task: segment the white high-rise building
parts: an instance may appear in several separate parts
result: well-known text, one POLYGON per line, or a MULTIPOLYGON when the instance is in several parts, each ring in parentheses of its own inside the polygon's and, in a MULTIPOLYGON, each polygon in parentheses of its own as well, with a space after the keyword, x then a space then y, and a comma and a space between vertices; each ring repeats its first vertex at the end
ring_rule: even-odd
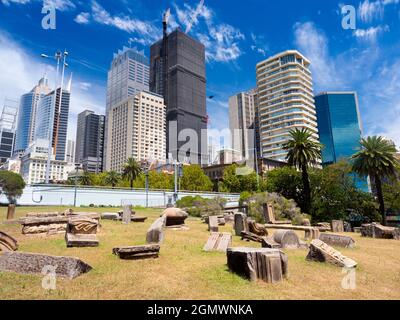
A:
POLYGON ((262 157, 280 161, 286 161, 287 152, 281 146, 289 140, 289 131, 298 128, 307 128, 312 134, 313 138, 317 141, 319 140, 317 125, 317 121, 313 90, 312 75, 310 69, 310 61, 296 50, 290 50, 278 54, 263 61, 256 65, 259 118, 259 126, 261 145, 261 153, 262 157))
POLYGON ((113 106, 109 112, 107 127, 108 132, 109 142, 106 152, 106 170, 121 172, 128 158, 133 157, 136 161, 151 160, 165 160, 166 150, 166 108, 164 100, 161 96, 147 92, 141 92, 113 106))
POLYGON ((232 148, 239 152, 243 158, 248 159, 250 153, 254 151, 255 137, 254 131, 257 97, 256 90, 254 89, 247 92, 241 92, 229 98, 229 125, 233 140, 232 148))
POLYGON ((75 141, 73 140, 68 139, 67 141, 67 145, 65 158, 67 163, 72 164, 76 163, 75 162, 75 141))

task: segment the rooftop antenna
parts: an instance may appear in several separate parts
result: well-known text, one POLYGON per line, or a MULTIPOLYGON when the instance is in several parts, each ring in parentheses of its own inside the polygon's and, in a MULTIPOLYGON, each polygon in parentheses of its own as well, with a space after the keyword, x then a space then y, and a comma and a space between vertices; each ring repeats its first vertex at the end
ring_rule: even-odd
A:
POLYGON ((165 37, 167 36, 167 32, 168 24, 171 13, 170 8, 168 8, 163 15, 163 36, 165 37))

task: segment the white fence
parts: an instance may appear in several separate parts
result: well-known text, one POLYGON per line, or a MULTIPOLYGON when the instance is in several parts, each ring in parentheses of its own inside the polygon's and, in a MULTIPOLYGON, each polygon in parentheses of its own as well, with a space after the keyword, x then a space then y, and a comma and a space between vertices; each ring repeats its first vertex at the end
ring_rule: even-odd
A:
MULTIPOLYGON (((146 206, 146 191, 142 189, 138 190, 117 189, 78 187, 76 194, 76 206, 87 206, 91 205, 100 206, 120 206, 127 203, 137 206, 146 206)), ((52 186, 28 186, 24 189, 24 193, 18 201, 18 205, 65 206, 74 206, 75 186, 60 186, 54 185, 52 186)), ((148 198, 147 202, 149 207, 165 207, 168 203, 169 199, 173 200, 173 192, 167 191, 148 191, 148 198)), ((205 198, 213 198, 218 196, 227 199, 229 207, 238 205, 239 198, 239 194, 206 193, 178 192, 178 198, 180 199, 185 196, 192 196, 199 195, 205 198)), ((8 203, 4 195, 0 195, 0 203, 8 203)))

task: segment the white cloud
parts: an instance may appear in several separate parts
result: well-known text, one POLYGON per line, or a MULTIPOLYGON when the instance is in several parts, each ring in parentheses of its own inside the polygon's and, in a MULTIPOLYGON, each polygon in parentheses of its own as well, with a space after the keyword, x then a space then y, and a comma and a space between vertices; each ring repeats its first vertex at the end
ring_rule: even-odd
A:
POLYGON ((353 32, 354 36, 362 40, 372 42, 376 42, 378 35, 382 33, 390 31, 390 29, 388 25, 383 26, 371 27, 367 29, 357 29, 353 32))
POLYGON ((1 1, 4 5, 8 6, 12 3, 21 4, 26 4, 30 2, 30 0, 1 0, 1 1))
POLYGON ((252 51, 254 51, 260 54, 265 57, 269 51, 269 47, 266 41, 264 36, 256 35, 253 33, 251 33, 251 39, 253 44, 251 46, 252 51))
POLYGON ((79 82, 78 84, 80 89, 84 91, 88 91, 92 86, 91 83, 87 82, 79 82))
POLYGON ((383 19, 385 11, 385 7, 388 5, 397 4, 400 2, 400 0, 379 0, 373 1, 365 0, 362 2, 360 2, 358 9, 358 15, 361 20, 365 23, 369 23, 375 20, 383 19))
POLYGON ((70 0, 43 0, 43 5, 50 5, 54 6, 57 10, 64 11, 71 10, 76 8, 75 4, 70 0))
MULTIPOLYGON (((50 86, 53 87, 55 78, 53 65, 47 66, 41 61, 39 57, 36 59, 17 43, 8 35, 0 33, 0 108, 6 98, 14 100, 19 100, 22 94, 29 92, 38 82, 47 70, 50 86), (10 81, 10 79, 18 79, 18 81, 10 81)), ((104 113, 105 105, 105 88, 92 84, 82 86, 83 83, 89 83, 78 75, 74 75, 71 95, 70 116, 68 127, 68 137, 75 139, 76 125, 76 120, 77 114, 87 108, 89 108, 96 112, 104 113)))
POLYGON ((74 21, 79 24, 88 24, 90 21, 90 13, 86 12, 81 12, 75 17, 74 21))

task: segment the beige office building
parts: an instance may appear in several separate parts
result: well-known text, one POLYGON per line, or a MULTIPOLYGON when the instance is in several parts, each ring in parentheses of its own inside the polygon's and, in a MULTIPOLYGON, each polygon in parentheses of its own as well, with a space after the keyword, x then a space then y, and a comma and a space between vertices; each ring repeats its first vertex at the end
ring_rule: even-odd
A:
POLYGON ((310 69, 310 61, 296 50, 290 50, 278 54, 256 65, 259 117, 260 136, 261 144, 261 154, 265 158, 281 161, 285 161, 287 153, 281 146, 289 140, 289 131, 298 128, 305 128, 312 132, 314 140, 319 141, 317 125, 317 121, 313 90, 312 75, 310 69))
POLYGON ((232 137, 232 148, 240 153, 244 160, 245 159, 249 158, 249 153, 254 152, 255 137, 253 129, 254 131, 257 97, 256 90, 254 89, 247 92, 241 92, 229 98, 229 126, 232 137))
POLYGON ((118 103, 110 108, 107 127, 109 140, 109 144, 106 151, 106 170, 121 172, 128 158, 132 157, 139 162, 145 160, 164 160, 166 157, 166 107, 164 103, 164 99, 158 95, 143 91, 118 103))

